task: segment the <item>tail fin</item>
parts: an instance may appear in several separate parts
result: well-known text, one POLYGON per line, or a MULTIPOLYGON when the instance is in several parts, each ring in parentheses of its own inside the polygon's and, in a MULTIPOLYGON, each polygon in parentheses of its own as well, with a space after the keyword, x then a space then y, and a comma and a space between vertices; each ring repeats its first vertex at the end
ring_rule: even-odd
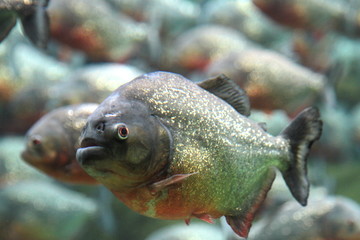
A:
POLYGON ((348 71, 348 68, 349 62, 344 61, 346 62, 334 62, 325 72, 327 79, 325 82, 325 86, 322 95, 323 100, 325 104, 325 106, 330 107, 334 107, 337 105, 337 101, 336 90, 338 84, 344 80, 344 78, 348 71))
POLYGON ((281 134, 282 137, 290 141, 290 151, 292 156, 289 168, 282 172, 285 181, 294 197, 300 204, 304 206, 307 204, 307 200, 309 193, 309 183, 307 177, 307 169, 306 164, 308 153, 313 142, 319 139, 322 131, 322 123, 318 109, 313 107, 311 107, 304 110, 291 122, 289 126, 285 128, 281 134))

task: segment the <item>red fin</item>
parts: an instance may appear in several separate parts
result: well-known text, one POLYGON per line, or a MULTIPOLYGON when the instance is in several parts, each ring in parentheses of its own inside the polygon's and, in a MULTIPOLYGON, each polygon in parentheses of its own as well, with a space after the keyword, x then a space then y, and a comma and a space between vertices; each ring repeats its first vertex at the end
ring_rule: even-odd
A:
POLYGON ((250 227, 253 220, 256 212, 265 199, 267 192, 268 192, 275 177, 275 173, 274 169, 270 169, 264 180, 263 184, 258 186, 260 187, 254 190, 251 195, 247 196, 246 202, 251 203, 247 206, 243 207, 241 211, 235 215, 226 215, 226 220, 236 234, 243 238, 247 238, 250 227))
POLYGON ((240 237, 247 238, 249 230, 251 226, 251 221, 252 223, 253 216, 250 216, 247 220, 246 218, 239 215, 240 216, 226 216, 226 220, 236 234, 240 236, 240 237))
POLYGON ((206 222, 213 224, 214 222, 212 217, 208 214, 202 213, 204 214, 194 214, 193 212, 192 216, 196 217, 206 222))
POLYGON ((154 183, 148 186, 152 194, 155 194, 163 189, 168 186, 173 184, 181 182, 181 181, 190 176, 198 173, 191 173, 187 174, 177 174, 170 177, 154 183))
POLYGON ((190 218, 189 218, 185 219, 186 226, 187 225, 191 224, 190 223, 190 218))

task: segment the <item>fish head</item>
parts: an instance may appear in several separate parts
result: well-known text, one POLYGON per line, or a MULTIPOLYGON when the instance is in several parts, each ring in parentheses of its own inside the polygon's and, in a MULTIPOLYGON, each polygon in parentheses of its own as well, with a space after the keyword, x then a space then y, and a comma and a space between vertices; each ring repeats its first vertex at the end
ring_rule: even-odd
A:
MULTIPOLYGON (((26 145, 25 149, 21 154, 21 156, 24 161, 47 174, 55 177, 59 175, 59 171, 64 171, 64 166, 68 165, 71 158, 71 152, 74 152, 64 128, 55 118, 43 118, 30 128, 25 137, 26 139, 26 145)), ((74 158, 75 153, 73 153, 74 158)))
POLYGON ((112 190, 117 191, 121 191, 142 185, 163 171, 168 162, 170 150, 170 135, 167 129, 156 116, 152 115, 150 110, 143 102, 135 100, 128 100, 120 97, 116 94, 112 94, 105 100, 100 105, 89 117, 80 138, 80 147, 77 151, 77 160, 87 173, 112 190))

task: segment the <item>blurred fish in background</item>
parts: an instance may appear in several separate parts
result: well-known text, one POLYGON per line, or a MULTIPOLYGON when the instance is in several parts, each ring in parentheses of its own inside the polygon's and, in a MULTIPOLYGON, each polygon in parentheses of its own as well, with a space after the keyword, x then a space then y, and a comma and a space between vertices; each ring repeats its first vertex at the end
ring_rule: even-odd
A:
POLYGON ((32 1, 24 0, 2 0, 0 3, 0 42, 5 38, 16 24, 18 17, 21 22, 22 28, 28 38, 37 46, 42 48, 46 47, 49 34, 49 21, 48 16, 46 10, 49 0, 30 0, 32 1))
POLYGON ((44 116, 30 128, 26 135, 26 149, 22 152, 21 157, 29 164, 43 172, 55 178, 66 182, 88 184, 96 184, 97 181, 84 172, 77 162, 75 157, 77 148, 79 147, 78 139, 89 115, 97 108, 98 104, 89 104, 83 103, 83 104, 67 106, 55 109, 44 116))
MULTIPOLYGON (((195 81, 220 73, 226 74, 247 90, 252 109, 250 117, 271 134, 277 135, 302 108, 313 104, 319 108, 324 122, 323 136, 313 147, 309 160, 309 176, 312 184, 309 205, 303 208, 296 206, 287 192, 275 183, 253 224, 249 239, 359 240, 360 160, 360 0, 179 0, 169 1, 165 0, 0 0, 0 239, 8 240, 97 239, 110 240, 117 239, 146 240, 159 239, 211 239, 228 240, 241 239, 232 234, 221 221, 209 226, 193 221, 189 227, 176 222, 146 218, 126 208, 101 185, 70 184, 52 175, 44 174, 21 159, 21 154, 31 142, 31 135, 53 136, 52 140, 44 140, 41 144, 54 147, 51 155, 76 141, 80 127, 73 132, 65 125, 71 120, 65 113, 52 116, 51 124, 41 124, 51 111, 72 104, 81 104, 87 102, 100 103, 119 86, 144 73, 161 70, 179 73, 195 81), (53 140, 66 136, 58 144, 53 140)), ((86 116, 82 115, 72 119, 81 123, 86 116)))
POLYGON ((181 67, 187 70, 204 70, 210 63, 235 51, 240 51, 252 46, 252 43, 242 34, 234 29, 219 25, 201 25, 184 32, 175 39, 172 47, 169 51, 172 66, 170 68, 174 69, 181 67))
POLYGON ((87 197, 82 194, 71 191, 51 183, 43 181, 25 181, 1 188, 0 193, 0 239, 15 239, 48 240, 74 239, 90 219, 96 215, 97 207, 93 199, 87 197))
POLYGON ((139 50, 139 45, 146 40, 146 29, 144 25, 136 22, 120 12, 116 12, 108 3, 107 1, 99 0, 88 1, 86 0, 70 1, 66 0, 51 0, 48 7, 48 11, 50 22, 50 37, 69 47, 83 51, 88 59, 92 61, 101 61, 124 62, 132 56, 139 50))
POLYGON ((62 106, 87 102, 92 102, 99 103, 105 99, 110 93, 120 86, 128 82, 138 76, 144 73, 143 71, 136 67, 128 64, 110 63, 100 63, 96 64, 88 64, 75 70, 70 74, 60 80, 60 81, 49 88, 49 93, 51 97, 46 105, 47 109, 51 109, 62 106))
POLYGON ((360 208, 359 204, 347 198, 341 197, 328 196, 321 199, 310 200, 307 207, 303 208, 298 206, 294 201, 289 201, 283 204, 273 217, 265 218, 258 221, 255 226, 251 236, 249 236, 249 240, 325 240, 329 239, 340 240, 353 240, 360 239, 360 208))
POLYGON ((72 67, 67 63, 61 62, 30 44, 22 35, 18 25, 12 31, 9 35, 0 45, 0 67, 1 71, 0 78, 0 108, 1 112, 0 119, 0 132, 15 133, 23 133, 44 114, 46 113, 46 103, 50 97, 48 94, 48 88, 72 71, 72 67))
POLYGON ((218 60, 213 62, 206 71, 209 76, 223 73, 231 78, 241 87, 246 91, 249 96, 251 104, 253 108, 269 112, 276 109, 280 109, 285 110, 288 114, 293 116, 304 108, 314 104, 315 100, 322 94, 327 80, 325 76, 314 72, 302 66, 297 64, 284 56, 273 51, 260 49, 249 49, 237 52, 233 52, 218 60))
POLYGON ((335 31, 348 36, 358 37, 360 33, 359 10, 360 5, 357 1, 345 0, 334 0, 330 1, 326 0, 286 0, 282 1, 276 0, 252 0, 253 3, 263 12, 272 19, 278 23, 289 27, 301 29, 321 31, 335 31))
POLYGON ((215 0, 213 1, 208 1, 204 8, 203 21, 233 28, 244 34, 250 40, 270 48, 276 48, 280 44, 287 44, 291 35, 285 28, 274 23, 261 13, 261 11, 249 0, 236 1, 220 0, 215 0))

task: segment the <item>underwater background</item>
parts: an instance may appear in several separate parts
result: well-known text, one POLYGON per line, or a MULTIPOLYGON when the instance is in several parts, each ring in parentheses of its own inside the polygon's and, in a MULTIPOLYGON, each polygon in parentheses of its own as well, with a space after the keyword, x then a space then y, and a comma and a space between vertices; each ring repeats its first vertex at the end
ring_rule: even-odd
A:
MULTIPOLYGON (((308 158, 308 172, 311 188, 308 206, 302 207, 294 201, 280 176, 276 180, 250 230, 249 240, 272 239, 301 240, 360 240, 360 0, 354 0, 155 0, 69 0, 29 1, 13 0, 13 5, 0 2, 0 150, 0 240, 112 239, 151 240, 239 239, 221 218, 211 225, 194 219, 188 227, 183 221, 166 221, 141 216, 126 207, 101 185, 78 184, 61 181, 29 164, 20 156, 30 141, 25 136, 30 128, 42 117, 59 107, 83 103, 100 103, 116 88, 142 74, 159 70, 178 73, 195 82, 223 73, 232 79, 248 93, 252 110, 250 118, 260 123, 266 123, 265 129, 275 136, 303 109, 309 106, 319 107, 324 126, 321 139, 313 145, 308 158), (33 26, 33 18, 38 18, 33 26)), ((54 124, 41 127, 43 132, 56 133, 62 126, 54 124)), ((61 149, 62 144, 55 144, 54 149, 61 149)))

